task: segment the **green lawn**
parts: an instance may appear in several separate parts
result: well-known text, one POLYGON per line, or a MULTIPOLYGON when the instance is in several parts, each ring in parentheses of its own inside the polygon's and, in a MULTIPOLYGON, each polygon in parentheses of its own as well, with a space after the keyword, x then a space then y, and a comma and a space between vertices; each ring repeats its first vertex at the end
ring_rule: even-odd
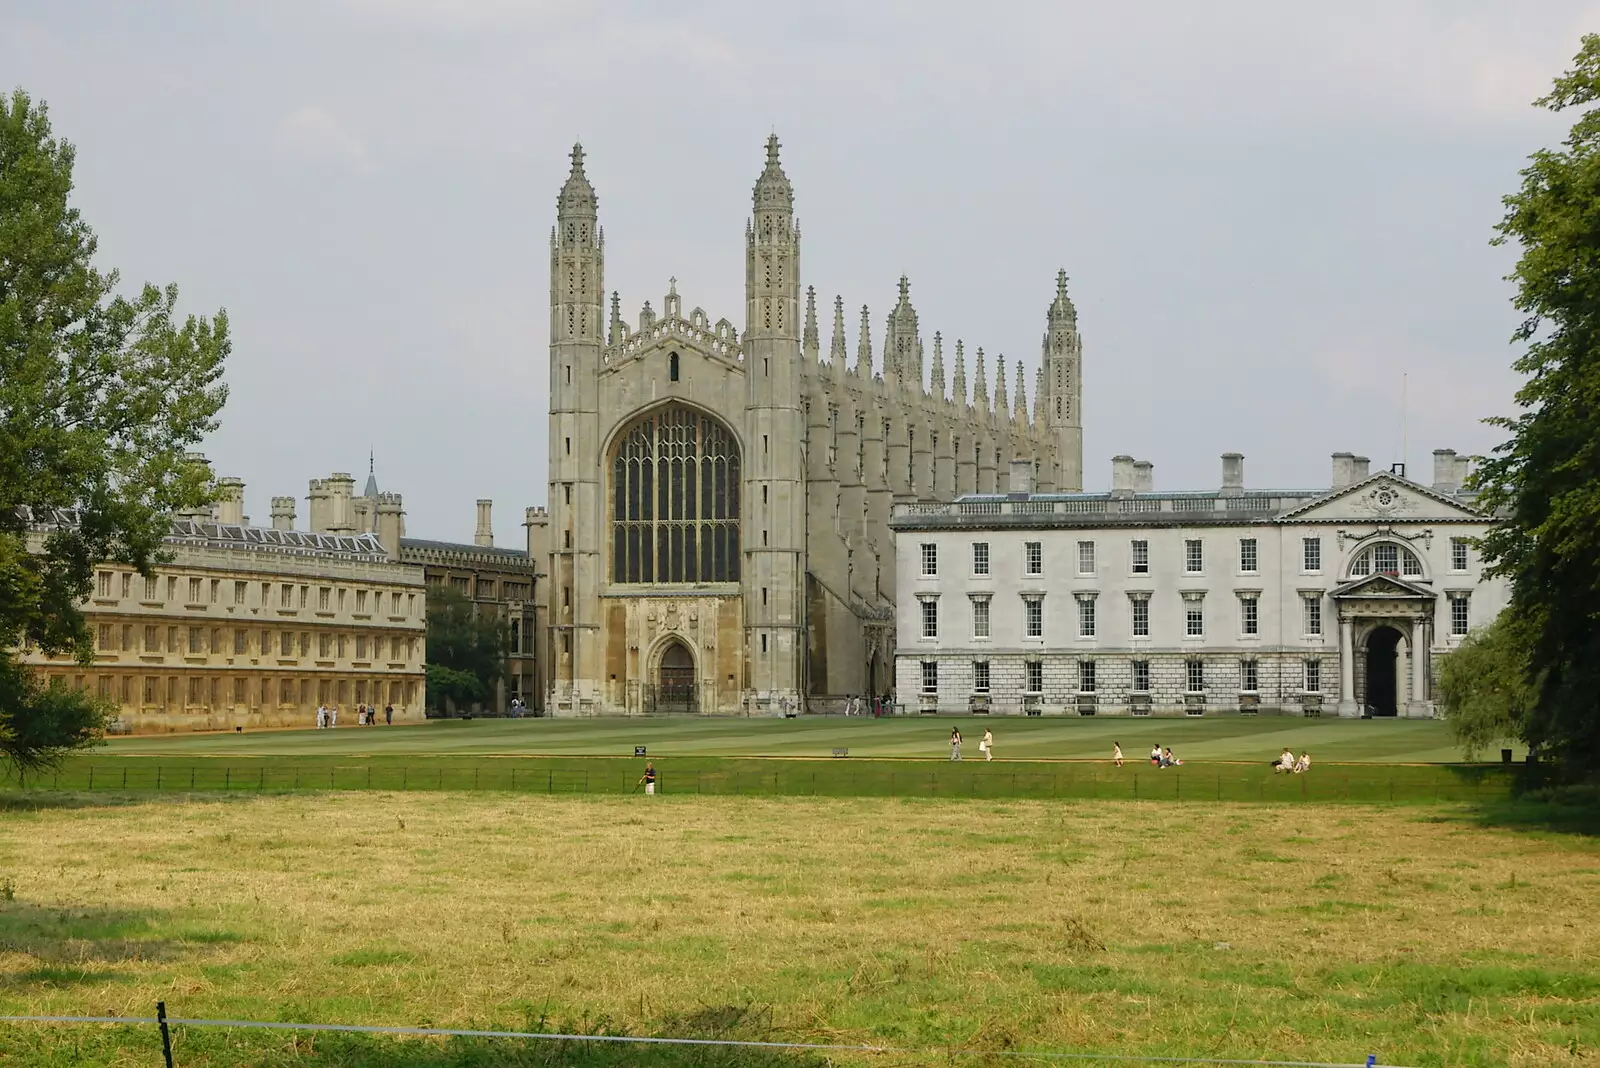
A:
POLYGON ((330 731, 304 730, 233 734, 177 735, 113 738, 97 755, 178 757, 543 755, 562 756, 629 756, 636 745, 647 745, 650 757, 827 757, 835 747, 847 747, 852 757, 939 759, 948 756, 948 736, 953 725, 962 728, 967 760, 978 757, 976 745, 986 727, 994 732, 999 760, 1106 760, 1117 741, 1131 762, 1146 756, 1152 743, 1169 746, 1186 761, 1270 761, 1284 748, 1312 752, 1317 763, 1454 763, 1462 759, 1446 725, 1440 721, 1311 719, 1273 716, 1250 718, 1232 716, 1200 719, 916 717, 872 718, 812 717, 799 719, 639 718, 438 721, 414 727, 343 727, 330 731))
POLYGON ((635 791, 643 766, 633 748, 643 745, 660 773, 662 794, 1014 798, 1110 798, 1229 801, 1484 801, 1508 795, 1512 778, 1500 764, 1462 764, 1444 725, 1435 722, 1310 720, 1295 718, 1127 721, 1071 719, 907 719, 657 719, 446 721, 405 728, 360 728, 117 739, 23 785, 0 770, 0 786, 92 791, 297 791, 302 790, 501 791, 550 794, 615 794, 635 791), (1312 774, 1273 775, 1268 763, 1285 747, 1315 755, 1312 774), (1157 740, 1185 758, 1181 769, 1153 769, 1145 756, 1157 740), (975 747, 985 728, 995 731, 998 760, 985 762, 975 747), (948 734, 958 724, 966 736, 964 761, 949 761, 948 734), (1113 741, 1122 741, 1127 765, 1117 769, 1108 758, 1113 741))

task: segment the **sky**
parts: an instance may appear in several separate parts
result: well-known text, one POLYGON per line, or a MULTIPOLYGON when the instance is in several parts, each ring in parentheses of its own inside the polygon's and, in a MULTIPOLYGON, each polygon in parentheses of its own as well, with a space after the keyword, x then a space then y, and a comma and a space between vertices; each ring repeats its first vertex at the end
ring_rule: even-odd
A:
POLYGON ((573 141, 582 139, 606 237, 606 278, 630 320, 675 277, 685 305, 742 323, 743 230, 768 133, 778 133, 804 236, 801 282, 871 312, 875 347, 904 272, 930 354, 933 330, 987 352, 1025 361, 1030 398, 1056 270, 1067 269, 1084 339, 1085 489, 1106 489, 1114 453, 1152 460, 1157 489, 1215 489, 1223 451, 1244 452, 1248 487, 1326 486, 1331 452, 1352 450, 1430 481, 1433 448, 1485 453, 1502 435, 1481 420, 1514 410, 1512 250, 1488 243, 1528 153, 1559 142, 1569 121, 1530 106, 1600 24, 1600 3, 1358 0, 1337 4, 1171 0, 1006 2, 592 3, 574 0, 274 0, 274 4, 0 0, 0 86, 18 85, 48 103, 56 132, 78 146, 75 200, 127 284, 177 282, 186 312, 228 311, 234 338, 222 426, 203 447, 218 473, 245 479, 247 513, 265 524, 270 496, 296 494, 305 526, 307 480, 341 469, 364 481, 370 451, 383 490, 403 492, 410 536, 470 541, 477 498, 493 498, 496 544, 520 545, 523 507, 546 503, 548 237, 573 141))

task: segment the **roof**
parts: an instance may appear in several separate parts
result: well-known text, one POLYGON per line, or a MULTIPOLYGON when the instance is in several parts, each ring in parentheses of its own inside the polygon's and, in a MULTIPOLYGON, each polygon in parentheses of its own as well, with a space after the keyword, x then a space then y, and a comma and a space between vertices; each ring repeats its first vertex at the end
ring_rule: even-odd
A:
MULTIPOLYGON (((164 540, 167 544, 238 550, 266 551, 291 555, 329 557, 366 562, 391 562, 388 554, 375 534, 331 534, 222 523, 209 518, 180 516, 172 518, 170 531, 164 540)), ((34 516, 32 525, 40 530, 75 527, 78 521, 75 511, 58 508, 43 516, 34 516)))
POLYGON ((1045 528, 1199 526, 1268 523, 1296 519, 1317 507, 1385 479, 1400 483, 1422 495, 1482 521, 1493 522, 1495 517, 1476 511, 1472 495, 1446 494, 1389 472, 1379 472, 1348 486, 1331 489, 1252 489, 1225 495, 1221 490, 1141 492, 1115 497, 1109 492, 1087 493, 967 494, 951 502, 922 502, 897 506, 889 525, 895 530, 928 530, 983 527, 1045 528))
POLYGON ((401 538, 402 553, 407 550, 475 556, 494 560, 497 564, 533 567, 536 563, 524 550, 473 544, 423 539, 401 538))

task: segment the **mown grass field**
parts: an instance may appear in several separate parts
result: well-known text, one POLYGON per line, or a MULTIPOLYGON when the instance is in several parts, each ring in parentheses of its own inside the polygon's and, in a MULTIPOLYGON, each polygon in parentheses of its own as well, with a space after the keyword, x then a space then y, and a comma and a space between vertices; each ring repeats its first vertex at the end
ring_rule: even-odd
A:
POLYGON ((703 719, 448 721, 407 728, 361 728, 117 739, 54 772, 22 783, 0 774, 0 785, 92 791, 486 790, 554 794, 628 793, 636 788, 644 762, 631 754, 642 744, 660 773, 662 793, 743 795, 1010 798, 1112 798, 1235 801, 1480 801, 1507 796, 1513 777, 1501 764, 1442 763, 1460 757, 1442 724, 1431 722, 1359 722, 1279 717, 1108 722, 1074 719, 834 719, 795 720, 703 719), (1274 776, 1268 763, 1284 746, 1316 757, 1311 775, 1274 776), (1145 755, 1154 741, 1170 746, 1186 760, 1180 769, 1154 770, 1145 755), (949 761, 948 730, 958 724, 967 735, 964 761, 949 761), (986 728, 994 731, 999 759, 985 762, 974 744, 986 728), (1115 741, 1124 741, 1125 767, 1115 768, 1107 757, 1115 741), (1150 732, 1149 744, 1123 728, 1150 732))
MULTIPOLYGON (((1600 1046, 1600 846, 1594 838, 1506 829, 1477 807, 721 797, 563 797, 369 791, 271 795, 14 795, 0 817, 0 1012, 148 1015, 159 997, 179 1016, 448 1025, 596 1024, 630 1031, 887 1044, 927 1052, 834 1057, 830 1063, 946 1065, 948 1047, 1227 1056, 1423 1065, 1579 1065, 1600 1046)), ((822 1065, 819 1056, 677 1057, 665 1051, 531 1051, 507 1045, 179 1030, 180 1066, 655 1063, 822 1065)), ((145 1066, 160 1062, 154 1029, 0 1027, 0 1064, 145 1066)))
POLYGON ((348 755, 626 755, 645 744, 651 756, 716 756, 827 757, 835 746, 848 748, 855 757, 938 758, 947 755, 950 729, 958 725, 966 737, 966 758, 972 760, 985 727, 994 731, 999 759, 1105 760, 1119 741, 1129 759, 1144 756, 1152 744, 1168 745, 1185 760, 1269 762, 1287 745, 1297 753, 1310 749, 1319 762, 1436 763, 1460 761, 1461 755, 1444 722, 1427 720, 1351 720, 1283 716, 1139 719, 1124 717, 810 717, 796 719, 683 717, 436 721, 412 727, 342 727, 338 729, 142 736, 110 739, 103 754, 162 757, 348 755))

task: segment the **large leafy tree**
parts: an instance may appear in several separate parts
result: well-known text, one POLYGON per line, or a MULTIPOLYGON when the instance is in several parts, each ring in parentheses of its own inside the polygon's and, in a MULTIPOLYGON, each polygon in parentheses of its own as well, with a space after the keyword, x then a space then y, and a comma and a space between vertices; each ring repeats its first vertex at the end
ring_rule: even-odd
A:
POLYGON ((1441 663, 1437 683, 1437 693, 1441 709, 1467 760, 1475 760, 1481 751, 1522 736, 1527 717, 1536 700, 1536 688, 1528 674, 1528 650, 1533 634, 1526 617, 1507 611, 1486 627, 1475 630, 1441 663))
POLYGON ((509 638, 504 621, 492 613, 481 612, 465 595, 449 587, 435 586, 430 588, 427 601, 426 640, 426 677, 428 704, 436 708, 444 707, 446 702, 462 707, 487 700, 505 671, 505 660, 509 647, 509 638))
POLYGON ((177 289, 147 285, 134 295, 118 293, 119 275, 95 268, 96 237, 70 202, 74 147, 53 136, 46 108, 19 89, 0 101, 0 756, 24 771, 47 766, 97 737, 105 710, 89 695, 46 687, 15 655, 24 642, 89 664, 94 657, 80 605, 90 593, 95 563, 114 559, 147 572, 158 558, 172 511, 206 503, 210 473, 187 452, 214 426, 227 393, 220 379, 229 344, 225 312, 210 319, 176 316, 177 289))
POLYGON ((1513 339, 1526 347, 1514 366, 1528 378, 1516 397, 1522 410, 1516 417, 1494 420, 1511 435, 1481 467, 1476 480, 1484 504, 1505 511, 1509 519, 1485 539, 1485 556, 1512 582, 1512 611, 1529 630, 1526 676, 1534 697, 1521 722, 1521 735, 1574 769, 1593 775, 1600 757, 1600 107, 1600 36, 1586 36, 1572 66, 1536 104, 1555 112, 1575 109, 1579 114, 1561 148, 1537 151, 1522 172, 1522 187, 1507 198, 1497 241, 1519 245, 1514 305, 1525 317, 1513 339))

